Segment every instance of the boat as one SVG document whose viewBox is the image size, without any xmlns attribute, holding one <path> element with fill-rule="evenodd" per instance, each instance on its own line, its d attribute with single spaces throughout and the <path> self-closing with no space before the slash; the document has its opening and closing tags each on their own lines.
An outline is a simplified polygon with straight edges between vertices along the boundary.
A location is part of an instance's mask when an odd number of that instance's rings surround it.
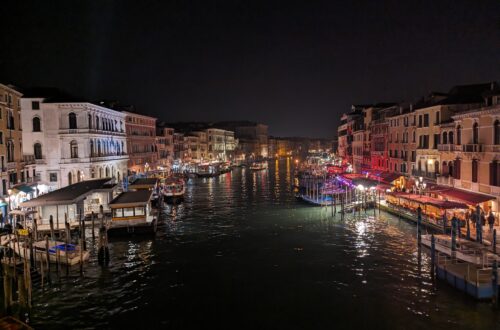
<svg viewBox="0 0 500 330">
<path fill-rule="evenodd" d="M 80 245 L 70 244 L 66 244 L 65 242 L 48 240 L 48 251 L 49 261 L 52 263 L 59 263 L 69 265 L 74 265 L 89 260 L 89 252 L 81 249 Z M 24 259 L 31 260 L 31 250 L 28 246 L 28 242 L 15 239 L 12 239 L 7 245 L 19 256 Z M 47 260 L 47 241 L 42 240 L 33 243 L 33 250 L 35 254 L 35 260 Z"/>
<path fill-rule="evenodd" d="M 112 211 L 111 221 L 106 224 L 108 235 L 112 236 L 136 234 L 152 234 L 156 233 L 157 227 L 157 218 L 158 212 L 151 207 L 152 191 L 146 190 L 135 191 L 123 192 L 110 202 L 109 205 Z"/>
<path fill-rule="evenodd" d="M 492 264 L 494 260 L 500 261 L 500 257 L 487 249 L 489 248 L 478 243 L 460 239 L 457 238 L 456 243 L 456 250 L 452 252 L 452 238 L 448 235 L 434 235 L 435 241 L 435 250 L 449 256 L 453 255 L 456 259 L 476 265 L 483 266 L 487 266 Z M 431 248 L 431 235 L 427 234 L 428 235 L 422 235 L 421 242 L 424 246 Z"/>
<path fill-rule="evenodd" d="M 251 170 L 255 170 L 256 171 L 260 170 L 264 170 L 268 168 L 268 164 L 267 161 L 260 161 L 258 162 L 253 162 L 250 167 Z"/>
<path fill-rule="evenodd" d="M 222 163 L 219 168 L 220 175 L 221 174 L 228 173 L 232 171 L 232 169 L 230 165 L 230 163 Z"/>
<path fill-rule="evenodd" d="M 321 206 L 329 206 L 333 204 L 333 201 L 331 196 L 326 196 L 326 195 L 321 198 L 314 198 L 310 196 L 308 196 L 304 194 L 298 194 L 297 197 L 303 201 L 314 205 Z"/>
<path fill-rule="evenodd" d="M 163 181 L 161 190 L 164 200 L 164 202 L 174 204 L 181 202 L 183 200 L 185 191 L 185 181 L 180 178 L 176 178 L 172 177 Z"/>
<path fill-rule="evenodd" d="M 219 167 L 217 165 L 213 164 L 206 164 L 202 165 L 199 165 L 197 168 L 197 172 L 196 172 L 198 177 L 215 177 L 219 175 L 220 175 Z"/>
</svg>

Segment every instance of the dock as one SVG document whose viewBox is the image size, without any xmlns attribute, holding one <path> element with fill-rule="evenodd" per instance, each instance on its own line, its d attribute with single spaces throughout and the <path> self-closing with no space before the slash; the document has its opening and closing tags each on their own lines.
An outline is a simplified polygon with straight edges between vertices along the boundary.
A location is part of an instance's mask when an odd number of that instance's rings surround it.
<svg viewBox="0 0 500 330">
<path fill-rule="evenodd" d="M 401 218 L 417 224 L 418 220 L 417 219 L 417 214 L 410 211 L 404 209 L 391 206 L 385 203 L 379 202 L 377 204 L 380 209 L 387 212 L 400 217 Z M 421 222 L 422 226 L 435 231 L 440 232 L 448 232 L 451 227 L 447 224 L 445 229 L 443 225 L 439 224 L 429 221 L 426 217 L 422 217 L 422 221 Z"/>
<path fill-rule="evenodd" d="M 437 258 L 438 260 L 436 266 L 436 274 L 439 279 L 444 280 L 453 287 L 468 294 L 476 299 L 481 300 L 490 299 L 497 296 L 498 288 L 497 284 L 495 289 L 492 283 L 493 269 L 489 267 L 484 268 L 470 263 L 460 262 L 455 259 L 440 254 Z M 497 279 L 498 277 L 498 269 L 497 271 Z"/>
</svg>

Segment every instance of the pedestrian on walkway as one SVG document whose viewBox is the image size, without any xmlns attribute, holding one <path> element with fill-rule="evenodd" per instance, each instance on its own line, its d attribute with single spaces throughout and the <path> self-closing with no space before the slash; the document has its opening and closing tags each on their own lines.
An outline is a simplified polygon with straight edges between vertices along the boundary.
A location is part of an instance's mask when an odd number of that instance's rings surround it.
<svg viewBox="0 0 500 330">
<path fill-rule="evenodd" d="M 488 216 L 488 220 L 489 228 L 490 232 L 493 232 L 494 222 L 495 224 L 495 218 L 491 210 L 490 211 Z"/>
</svg>

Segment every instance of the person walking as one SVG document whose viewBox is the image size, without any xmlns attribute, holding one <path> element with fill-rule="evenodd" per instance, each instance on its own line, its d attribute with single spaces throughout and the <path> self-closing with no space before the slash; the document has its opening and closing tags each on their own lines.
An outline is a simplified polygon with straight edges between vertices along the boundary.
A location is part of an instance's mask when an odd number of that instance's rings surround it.
<svg viewBox="0 0 500 330">
<path fill-rule="evenodd" d="M 489 230 L 492 234 L 494 225 L 495 221 L 495 218 L 492 211 L 490 210 L 488 217 L 488 220 Z"/>
</svg>

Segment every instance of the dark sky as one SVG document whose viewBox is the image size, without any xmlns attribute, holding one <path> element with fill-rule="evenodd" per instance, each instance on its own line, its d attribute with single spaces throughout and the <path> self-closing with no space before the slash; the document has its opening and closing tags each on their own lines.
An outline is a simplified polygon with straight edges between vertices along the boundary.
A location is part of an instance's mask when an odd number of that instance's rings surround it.
<svg viewBox="0 0 500 330">
<path fill-rule="evenodd" d="M 26 86 L 56 86 L 89 99 L 116 99 L 125 104 L 134 104 L 139 111 L 167 121 L 208 121 L 248 119 L 269 124 L 271 134 L 284 136 L 288 135 L 330 137 L 335 134 L 340 115 L 354 103 L 413 100 L 432 90 L 447 91 L 452 85 L 500 80 L 500 0 L 476 0 L 312 1 L 208 1 L 45 1 L 29 2 L 23 1 L 9 1 L 1 5 L 0 68 L 0 82 Z"/>
</svg>

